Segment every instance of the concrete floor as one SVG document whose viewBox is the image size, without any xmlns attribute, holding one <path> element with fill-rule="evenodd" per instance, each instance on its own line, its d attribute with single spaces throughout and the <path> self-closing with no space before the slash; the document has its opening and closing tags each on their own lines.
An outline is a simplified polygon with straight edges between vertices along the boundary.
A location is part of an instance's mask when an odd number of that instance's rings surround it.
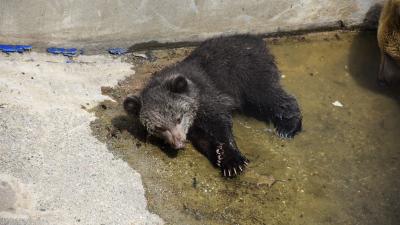
<svg viewBox="0 0 400 225">
<path fill-rule="evenodd" d="M 163 224 L 162 219 L 146 210 L 146 201 L 140 175 L 121 160 L 116 158 L 107 150 L 106 146 L 91 135 L 90 123 L 95 117 L 85 110 L 108 98 L 101 94 L 100 87 L 104 85 L 115 85 L 118 80 L 134 73 L 130 64 L 105 56 L 80 56 L 75 63 L 68 63 L 65 57 L 34 53 L 8 55 L 0 54 L 0 203 L 0 225 L 29 224 L 55 224 L 59 225 L 84 224 L 114 224 L 118 225 Z"/>
<path fill-rule="evenodd" d="M 399 224 L 400 194 L 399 166 L 400 148 L 399 93 L 377 87 L 375 78 L 380 65 L 375 33 L 331 32 L 289 38 L 267 40 L 282 72 L 282 82 L 286 89 L 298 98 L 304 117 L 304 130 L 294 140 L 283 140 L 274 135 L 271 127 L 249 118 L 235 116 L 234 131 L 239 146 L 251 162 L 248 171 L 237 179 L 222 179 L 218 171 L 201 155 L 191 147 L 177 153 L 168 155 L 150 142 L 141 142 L 135 138 L 120 103 L 126 94 L 139 88 L 151 73 L 186 56 L 192 48 L 183 48 L 152 51 L 155 61 L 149 62 L 127 57 L 132 64 L 106 56 L 81 56 L 73 63 L 67 63 L 67 58 L 37 53 L 0 55 L 0 155 L 0 225 L 37 224 L 106 224 L 131 225 L 168 223 L 173 224 L 277 224 L 349 224 L 353 225 Z M 269 187 L 270 176 L 280 181 Z M 109 86 L 103 90 L 110 98 L 100 93 L 102 86 Z M 334 106 L 335 101 L 342 103 L 343 107 Z M 136 74 L 132 69 L 134 63 Z"/>
</svg>

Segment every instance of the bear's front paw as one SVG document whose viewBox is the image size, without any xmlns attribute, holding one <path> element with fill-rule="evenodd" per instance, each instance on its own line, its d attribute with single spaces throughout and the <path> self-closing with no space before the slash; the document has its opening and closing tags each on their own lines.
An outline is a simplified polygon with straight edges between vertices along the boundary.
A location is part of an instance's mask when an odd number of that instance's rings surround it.
<svg viewBox="0 0 400 225">
<path fill-rule="evenodd" d="M 275 123 L 276 131 L 279 136 L 283 138 L 293 138 L 296 134 L 302 130 L 302 117 L 300 116 L 294 116 L 290 118 L 284 118 L 276 120 Z"/>
<path fill-rule="evenodd" d="M 224 149 L 224 144 L 219 144 L 216 149 L 217 163 L 216 161 L 217 166 L 221 168 L 221 172 L 224 177 L 234 177 L 240 174 L 244 171 L 246 166 L 247 166 L 249 161 L 238 151 L 233 149 L 225 148 Z"/>
</svg>

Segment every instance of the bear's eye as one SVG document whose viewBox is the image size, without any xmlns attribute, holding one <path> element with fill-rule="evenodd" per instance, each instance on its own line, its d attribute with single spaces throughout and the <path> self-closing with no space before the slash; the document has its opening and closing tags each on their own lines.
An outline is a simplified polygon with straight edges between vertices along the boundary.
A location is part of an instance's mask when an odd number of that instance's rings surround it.
<svg viewBox="0 0 400 225">
<path fill-rule="evenodd" d="M 165 131 L 166 129 L 165 128 L 160 126 L 156 126 L 155 129 L 156 131 L 161 132 Z"/>
</svg>

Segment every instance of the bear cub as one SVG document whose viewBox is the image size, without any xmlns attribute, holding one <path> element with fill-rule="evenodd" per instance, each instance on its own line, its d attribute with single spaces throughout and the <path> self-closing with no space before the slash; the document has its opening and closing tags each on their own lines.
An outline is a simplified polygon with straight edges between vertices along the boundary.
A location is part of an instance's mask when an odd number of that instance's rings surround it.
<svg viewBox="0 0 400 225">
<path fill-rule="evenodd" d="M 182 61 L 153 74 L 151 78 L 138 95 L 131 95 L 126 98 L 123 103 L 124 108 L 128 115 L 136 117 L 151 135 L 161 138 L 173 148 L 178 149 L 184 148 L 186 140 L 190 140 L 194 147 L 207 157 L 214 165 L 219 167 L 223 176 L 228 177 L 233 177 L 243 172 L 248 161 L 238 148 L 232 132 L 232 112 L 237 111 L 263 121 L 273 123 L 279 136 L 286 138 L 291 138 L 302 129 L 302 116 L 296 99 L 283 90 L 279 82 L 280 78 L 280 73 L 271 54 L 262 38 L 254 35 L 234 35 L 209 39 L 200 44 L 189 56 Z"/>
</svg>

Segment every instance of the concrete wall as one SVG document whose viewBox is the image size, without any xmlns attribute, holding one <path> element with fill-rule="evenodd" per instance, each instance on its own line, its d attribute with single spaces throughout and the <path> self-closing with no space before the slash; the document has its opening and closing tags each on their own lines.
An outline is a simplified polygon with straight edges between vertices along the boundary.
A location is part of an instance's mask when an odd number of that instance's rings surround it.
<svg viewBox="0 0 400 225">
<path fill-rule="evenodd" d="M 244 32 L 267 33 L 283 30 L 289 30 L 304 29 L 323 26 L 331 26 L 341 20 L 347 25 L 357 25 L 362 23 L 366 13 L 373 4 L 384 0 L 240 0 L 59 0 L 55 1 L 41 0 L 0 0 L 0 42 L 31 43 L 38 45 L 67 45 L 93 47 L 129 46 L 136 43 L 145 42 L 153 40 L 161 42 L 192 41 L 200 40 L 213 35 L 224 33 Z"/>
</svg>

